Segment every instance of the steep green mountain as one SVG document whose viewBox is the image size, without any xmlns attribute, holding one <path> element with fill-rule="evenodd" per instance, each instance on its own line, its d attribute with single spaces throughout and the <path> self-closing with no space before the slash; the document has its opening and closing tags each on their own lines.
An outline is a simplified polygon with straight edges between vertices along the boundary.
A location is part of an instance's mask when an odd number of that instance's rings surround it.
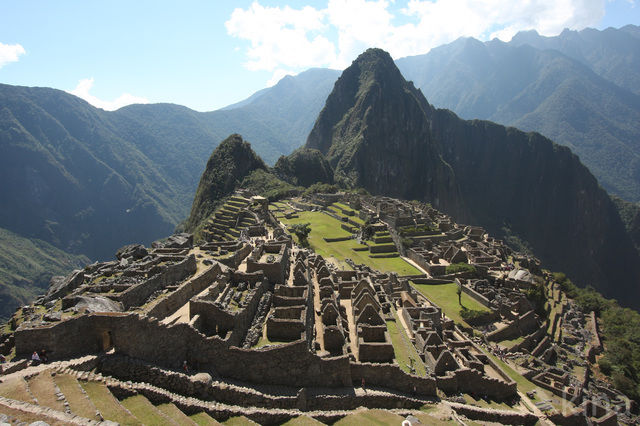
<svg viewBox="0 0 640 426">
<path fill-rule="evenodd" d="M 0 229 L 0 320 L 5 322 L 11 315 L 17 306 L 28 302 L 47 288 L 50 278 L 54 275 L 67 275 L 72 269 L 82 267 L 89 263 L 89 259 L 84 256 L 71 255 L 62 251 L 43 241 L 35 239 L 27 239 L 5 229 Z"/>
<path fill-rule="evenodd" d="M 378 49 L 370 49 L 357 58 L 338 80 L 307 141 L 307 147 L 319 149 L 334 167 L 336 181 L 352 186 L 362 186 L 372 193 L 428 201 L 460 221 L 480 224 L 496 235 L 515 235 L 528 242 L 537 256 L 552 269 L 565 271 L 577 282 L 583 285 L 592 284 L 605 294 L 618 298 L 625 304 L 637 307 L 640 294 L 640 259 L 610 198 L 587 169 L 571 151 L 536 133 L 527 133 L 485 121 L 464 121 L 450 111 L 433 108 L 413 85 L 405 81 L 388 54 Z"/>
<path fill-rule="evenodd" d="M 4 202 L 0 214 L 0 226 L 25 237 L 41 239 L 68 252 L 85 254 L 93 259 L 110 258 L 117 248 L 131 241 L 138 241 L 145 244 L 170 233 L 189 213 L 189 207 L 207 158 L 220 140 L 233 132 L 240 132 L 256 141 L 254 147 L 269 163 L 301 146 L 334 81 L 337 71 L 318 69 L 285 78 L 273 87 L 262 91 L 243 103 L 224 110 L 202 113 L 172 104 L 132 105 L 110 113 L 96 108 L 78 98 L 58 90 L 0 85 L 0 198 Z"/>
<path fill-rule="evenodd" d="M 640 203 L 631 203 L 613 195 L 612 199 L 618 210 L 621 218 L 629 234 L 637 249 L 640 251 Z"/>
<path fill-rule="evenodd" d="M 0 226 L 23 236 L 43 240 L 66 251 L 85 254 L 92 258 L 111 256 L 124 239 L 148 242 L 160 235 L 171 231 L 178 212 L 171 204 L 176 196 L 176 188 L 164 173 L 133 144 L 118 134 L 107 114 L 77 98 L 56 90 L 48 89 L 0 86 L 0 98 L 2 102 L 0 112 L 0 194 L 3 204 L 0 214 Z"/>
<path fill-rule="evenodd" d="M 387 53 L 379 49 L 370 49 L 345 70 L 336 83 L 307 140 L 306 147 L 317 149 L 327 156 L 328 161 L 334 169 L 334 178 L 336 182 L 345 186 L 372 189 L 377 193 L 408 198 L 430 199 L 449 206 L 461 205 L 453 171 L 443 159 L 431 137 L 426 111 L 429 107 L 420 92 L 411 84 L 406 82 Z M 370 143 L 373 138 L 382 143 Z"/>
<path fill-rule="evenodd" d="M 258 155 L 254 152 L 249 143 L 244 141 L 240 135 L 233 134 L 221 142 L 212 153 L 208 161 L 199 183 L 193 203 L 190 215 L 186 224 L 186 229 L 193 233 L 201 223 L 212 214 L 217 207 L 217 203 L 225 197 L 231 195 L 247 176 L 256 170 L 267 170 L 266 165 Z"/>
<path fill-rule="evenodd" d="M 321 152 L 315 149 L 304 148 L 300 148 L 288 156 L 281 156 L 276 163 L 274 167 L 274 173 L 282 179 L 295 185 L 308 186 L 318 182 L 333 184 L 333 169 Z"/>
<path fill-rule="evenodd" d="M 465 118 L 486 119 L 526 130 L 537 131 L 563 145 L 569 146 L 591 170 L 606 189 L 632 201 L 640 200 L 640 78 L 640 39 L 634 31 L 639 27 L 630 26 L 617 30 L 585 30 L 578 33 L 567 30 L 557 37 L 545 38 L 533 33 L 519 33 L 509 44 L 495 40 L 484 43 L 468 37 L 434 49 L 425 55 L 399 59 L 397 63 L 404 76 L 413 81 L 433 104 L 451 109 Z"/>
</svg>

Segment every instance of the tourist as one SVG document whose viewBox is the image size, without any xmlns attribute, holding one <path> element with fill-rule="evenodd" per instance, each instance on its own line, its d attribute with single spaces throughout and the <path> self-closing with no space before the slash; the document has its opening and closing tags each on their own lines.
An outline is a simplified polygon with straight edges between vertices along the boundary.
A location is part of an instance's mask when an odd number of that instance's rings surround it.
<svg viewBox="0 0 640 426">
<path fill-rule="evenodd" d="M 365 379 L 363 378 L 362 377 L 361 385 L 364 392 L 366 393 L 365 383 Z"/>
<path fill-rule="evenodd" d="M 41 360 L 37 352 L 38 351 L 34 351 L 31 357 L 32 363 L 33 365 L 37 365 L 39 364 Z"/>
<path fill-rule="evenodd" d="M 42 363 L 47 363 L 48 361 L 48 357 L 46 351 L 46 349 L 42 349 L 40 353 L 40 359 Z"/>
<path fill-rule="evenodd" d="M 183 363 L 183 369 L 185 373 L 185 374 L 189 374 L 189 369 L 186 359 Z"/>
</svg>

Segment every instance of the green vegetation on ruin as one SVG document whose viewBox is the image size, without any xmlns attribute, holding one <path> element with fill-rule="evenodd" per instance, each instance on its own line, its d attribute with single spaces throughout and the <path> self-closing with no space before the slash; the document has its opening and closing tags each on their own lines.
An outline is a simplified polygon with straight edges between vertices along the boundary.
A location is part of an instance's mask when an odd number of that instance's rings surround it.
<svg viewBox="0 0 640 426">
<path fill-rule="evenodd" d="M 467 263 L 455 263 L 446 266 L 446 274 L 452 274 L 460 272 L 475 272 L 475 268 L 474 266 Z"/>
<path fill-rule="evenodd" d="M 591 287 L 581 288 L 576 286 L 562 273 L 554 273 L 554 278 L 560 285 L 566 296 L 575 300 L 586 314 L 593 310 L 599 318 L 601 325 L 601 336 L 604 346 L 604 356 L 597 361 L 601 372 L 608 376 L 616 388 L 635 400 L 640 402 L 640 313 L 631 309 L 620 307 L 615 300 L 605 298 Z"/>
<path fill-rule="evenodd" d="M 425 367 L 413 344 L 409 341 L 405 331 L 394 310 L 394 315 L 395 319 L 386 321 L 387 328 L 393 345 L 396 361 L 401 369 L 406 372 L 422 376 L 426 374 Z M 412 365 L 415 370 L 413 373 L 411 370 Z"/>
<path fill-rule="evenodd" d="M 353 251 L 361 245 L 354 239 L 328 243 L 323 238 L 347 238 L 352 235 L 340 227 L 341 222 L 322 212 L 314 212 L 305 211 L 297 213 L 299 217 L 290 219 L 278 217 L 287 226 L 295 224 L 311 223 L 311 231 L 308 238 L 310 248 L 325 258 L 335 258 L 343 268 L 350 269 L 344 260 L 350 257 L 355 263 L 366 265 L 384 272 L 395 272 L 401 275 L 420 275 L 420 271 L 400 257 L 382 258 L 369 258 L 369 252 Z"/>
<path fill-rule="evenodd" d="M 458 303 L 457 284 L 453 283 L 441 284 L 417 284 L 412 282 L 413 286 L 431 301 L 441 308 L 445 315 L 446 315 L 454 321 L 468 327 L 470 326 L 462 317 L 460 313 L 461 309 L 461 305 Z M 462 307 L 470 310 L 477 311 L 490 312 L 490 310 L 463 292 L 461 295 Z"/>
</svg>

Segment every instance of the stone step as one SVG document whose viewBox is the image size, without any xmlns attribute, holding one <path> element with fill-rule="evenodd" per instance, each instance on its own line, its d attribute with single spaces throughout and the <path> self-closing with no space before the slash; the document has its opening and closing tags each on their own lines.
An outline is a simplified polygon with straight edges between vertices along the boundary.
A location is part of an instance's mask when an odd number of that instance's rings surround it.
<svg viewBox="0 0 640 426">
<path fill-rule="evenodd" d="M 82 386 L 89 398 L 99 411 L 104 419 L 114 421 L 123 424 L 139 424 L 141 423 L 129 410 L 122 406 L 109 390 L 105 384 L 101 382 L 81 382 Z"/>
<path fill-rule="evenodd" d="M 244 416 L 238 416 L 234 417 L 231 417 L 223 423 L 226 425 L 243 425 L 241 426 L 250 425 L 257 425 L 259 424 L 255 422 Z"/>
<path fill-rule="evenodd" d="M 67 402 L 72 413 L 82 417 L 96 420 L 100 418 L 100 414 L 96 407 L 86 394 L 74 375 L 65 373 L 58 373 L 54 378 L 55 383 L 64 395 Z"/>
<path fill-rule="evenodd" d="M 248 204 L 249 203 L 245 200 L 233 199 L 233 198 L 229 200 L 224 204 L 227 205 L 236 206 L 240 208 L 245 208 Z"/>
<path fill-rule="evenodd" d="M 228 203 L 224 205 L 221 211 L 225 212 L 232 212 L 237 213 L 240 209 L 240 207 L 234 205 L 229 203 Z"/>
<path fill-rule="evenodd" d="M 235 195 L 230 198 L 230 201 L 234 201 L 240 203 L 247 204 L 251 201 L 248 199 L 238 195 Z"/>
<path fill-rule="evenodd" d="M 156 408 L 164 414 L 175 422 L 181 425 L 187 425 L 194 426 L 198 423 L 195 422 L 185 414 L 176 406 L 172 403 L 166 403 L 155 406 Z"/>
<path fill-rule="evenodd" d="M 65 411 L 64 397 L 56 387 L 52 375 L 52 370 L 45 370 L 34 376 L 27 381 L 32 395 L 37 400 L 39 405 L 47 407 L 59 411 Z"/>
<path fill-rule="evenodd" d="M 122 399 L 121 404 L 126 408 L 139 420 L 145 425 L 172 425 L 176 426 L 179 424 L 160 411 L 142 395 L 137 395 Z"/>
<path fill-rule="evenodd" d="M 201 412 L 190 416 L 188 417 L 199 426 L 219 425 L 222 424 L 218 422 L 206 413 L 205 412 Z"/>
</svg>

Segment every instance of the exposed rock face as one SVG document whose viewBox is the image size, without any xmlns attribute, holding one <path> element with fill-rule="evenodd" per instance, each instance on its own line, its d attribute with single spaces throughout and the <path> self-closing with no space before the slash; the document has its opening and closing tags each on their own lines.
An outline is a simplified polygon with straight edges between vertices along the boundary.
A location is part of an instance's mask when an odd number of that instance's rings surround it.
<svg viewBox="0 0 640 426">
<path fill-rule="evenodd" d="M 79 301 L 75 304 L 75 308 L 79 310 L 86 309 L 86 313 L 101 312 L 123 312 L 124 310 L 122 304 L 105 297 L 99 296 L 92 297 L 88 296 L 80 296 L 76 299 Z"/>
<path fill-rule="evenodd" d="M 151 244 L 153 248 L 190 248 L 193 244 L 193 235 L 188 233 L 178 233 L 180 234 L 175 234 L 169 237 L 164 240 L 157 241 Z"/>
<path fill-rule="evenodd" d="M 276 163 L 273 170 L 276 175 L 282 179 L 295 185 L 308 186 L 318 182 L 323 183 L 333 183 L 333 169 L 321 152 L 315 149 L 302 148 L 297 150 L 289 156 L 281 156 Z"/>
<path fill-rule="evenodd" d="M 187 230 L 192 231 L 215 210 L 217 202 L 234 191 L 239 182 L 253 171 L 259 169 L 268 169 L 262 160 L 251 148 L 250 144 L 244 141 L 240 135 L 233 134 L 219 144 L 214 151 L 209 159 L 200 181 L 193 203 L 191 213 L 186 225 Z"/>
<path fill-rule="evenodd" d="M 337 182 L 356 187 L 364 187 L 373 193 L 412 199 L 428 199 L 436 204 L 461 205 L 453 171 L 443 160 L 431 135 L 429 118 L 432 108 L 413 84 L 405 81 L 388 53 L 378 49 L 369 49 L 344 71 L 336 83 L 308 138 L 306 147 L 317 149 L 326 155 L 335 172 L 334 178 Z"/>
<path fill-rule="evenodd" d="M 124 259 L 128 259 L 137 260 L 145 257 L 149 253 L 144 246 L 140 244 L 131 244 L 121 247 L 116 253 L 116 258 L 119 260 Z"/>
<path fill-rule="evenodd" d="M 623 225 L 613 203 L 591 174 L 570 151 L 535 133 L 526 133 L 485 121 L 464 121 L 448 110 L 435 110 L 412 84 L 405 81 L 388 54 L 378 49 L 369 49 L 354 61 L 338 80 L 307 141 L 307 147 L 317 149 L 324 153 L 335 170 L 335 181 L 362 187 L 373 193 L 427 201 L 459 220 L 481 225 L 500 237 L 508 230 L 530 244 L 535 254 L 553 269 L 564 271 L 581 286 L 594 285 L 605 295 L 619 299 L 625 305 L 639 307 L 640 300 L 640 258 Z"/>
<path fill-rule="evenodd" d="M 67 276 L 68 277 L 56 276 L 52 277 L 49 285 L 49 289 L 45 297 L 45 301 L 53 300 L 64 296 L 80 286 L 84 280 L 84 271 L 80 270 L 76 270 Z"/>
</svg>

